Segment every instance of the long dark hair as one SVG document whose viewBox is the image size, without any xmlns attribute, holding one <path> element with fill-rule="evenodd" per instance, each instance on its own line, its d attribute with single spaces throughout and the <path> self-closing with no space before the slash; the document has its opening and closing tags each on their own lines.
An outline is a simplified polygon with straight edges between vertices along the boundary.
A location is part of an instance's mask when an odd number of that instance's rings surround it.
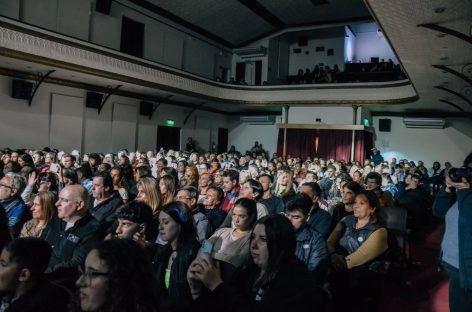
<svg viewBox="0 0 472 312">
<path fill-rule="evenodd" d="M 263 217 L 256 222 L 255 226 L 260 224 L 265 226 L 265 233 L 269 257 L 267 268 L 263 274 L 256 280 L 253 286 L 254 290 L 265 287 L 273 280 L 274 280 L 282 267 L 292 262 L 295 256 L 296 244 L 295 232 L 292 224 L 285 216 L 278 214 L 273 215 L 268 215 Z M 251 242 L 253 238 L 253 232 L 251 235 Z"/>
<path fill-rule="evenodd" d="M 145 250 L 132 240 L 112 239 L 114 240 L 106 240 L 98 244 L 93 250 L 96 250 L 101 261 L 105 263 L 108 268 L 108 272 L 107 276 L 109 280 L 107 300 L 100 310 L 105 312 L 155 312 L 162 311 L 162 300 L 151 262 Z"/>
<path fill-rule="evenodd" d="M 181 229 L 179 235 L 177 243 L 178 249 L 179 249 L 192 239 L 196 239 L 197 235 L 196 229 L 194 223 L 193 215 L 190 209 L 187 205 L 182 202 L 178 201 L 174 201 L 163 206 L 161 211 L 169 215 L 176 222 L 181 225 Z"/>
</svg>

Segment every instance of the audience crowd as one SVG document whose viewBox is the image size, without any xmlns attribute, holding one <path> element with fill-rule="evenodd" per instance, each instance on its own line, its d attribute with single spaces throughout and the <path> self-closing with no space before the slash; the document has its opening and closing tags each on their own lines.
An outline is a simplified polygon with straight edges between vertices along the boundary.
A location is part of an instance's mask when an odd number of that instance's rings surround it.
<svg viewBox="0 0 472 312">
<path fill-rule="evenodd" d="M 395 247 L 381 215 L 386 206 L 407 210 L 411 240 L 421 237 L 431 197 L 440 190 L 451 164 L 447 163 L 443 169 L 437 161 L 428 169 L 422 161 L 395 160 L 385 161 L 377 150 L 364 162 L 314 158 L 284 157 L 274 154 L 270 158 L 257 141 L 251 150 L 241 155 L 233 146 L 228 153 L 209 152 L 200 154 L 191 151 L 120 151 L 116 154 L 91 153 L 82 155 L 76 150 L 69 153 L 45 148 L 41 150 L 0 150 L 0 246 L 2 250 L 0 264 L 0 311 L 287 311 L 294 309 L 326 311 L 331 304 L 334 310 L 375 311 L 384 273 L 391 261 L 390 252 Z"/>
</svg>

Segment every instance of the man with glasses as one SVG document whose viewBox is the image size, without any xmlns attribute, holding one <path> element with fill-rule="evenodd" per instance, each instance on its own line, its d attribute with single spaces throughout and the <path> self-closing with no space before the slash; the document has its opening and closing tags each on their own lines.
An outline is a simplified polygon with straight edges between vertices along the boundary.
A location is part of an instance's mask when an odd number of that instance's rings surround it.
<svg viewBox="0 0 472 312">
<path fill-rule="evenodd" d="M 22 193 L 26 186 L 26 182 L 24 178 L 18 174 L 12 173 L 7 173 L 0 181 L 0 203 L 7 213 L 11 230 L 14 237 L 18 236 L 24 223 L 30 219 L 30 214 L 21 196 Z"/>
<path fill-rule="evenodd" d="M 195 187 L 191 186 L 184 186 L 178 190 L 175 199 L 176 201 L 180 201 L 184 203 L 189 207 L 192 212 L 194 219 L 195 226 L 197 230 L 197 237 L 200 242 L 206 239 L 210 236 L 211 229 L 208 218 L 201 212 L 197 209 L 198 191 Z"/>
<path fill-rule="evenodd" d="M 56 203 L 58 214 L 43 232 L 41 237 L 49 242 L 53 248 L 52 255 L 48 268 L 48 272 L 56 272 L 59 276 L 63 273 L 68 274 L 71 270 L 75 270 L 79 265 L 83 264 L 87 254 L 91 249 L 94 244 L 103 239 L 104 235 L 100 230 L 100 223 L 92 216 L 87 212 L 88 202 L 88 194 L 85 188 L 80 185 L 68 185 L 61 190 Z"/>
<path fill-rule="evenodd" d="M 64 289 L 48 281 L 44 276 L 51 254 L 51 247 L 46 241 L 36 238 L 29 237 L 27 238 L 20 238 L 12 241 L 7 244 L 1 253 L 0 260 L 0 311 L 12 311 L 32 312 L 45 311 L 56 312 L 67 311 L 67 307 L 69 302 L 69 293 Z"/>
</svg>

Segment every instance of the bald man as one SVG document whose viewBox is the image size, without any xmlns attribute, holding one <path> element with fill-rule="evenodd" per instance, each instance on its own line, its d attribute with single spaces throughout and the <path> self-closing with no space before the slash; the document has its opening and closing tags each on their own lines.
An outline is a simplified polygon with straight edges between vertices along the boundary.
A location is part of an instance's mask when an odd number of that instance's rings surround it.
<svg viewBox="0 0 472 312">
<path fill-rule="evenodd" d="M 100 223 L 87 212 L 88 202 L 88 194 L 86 189 L 81 185 L 70 185 L 62 189 L 59 195 L 56 204 L 58 212 L 57 217 L 53 219 L 43 232 L 41 237 L 49 242 L 53 248 L 50 262 L 48 268 L 48 272 L 56 272 L 74 270 L 79 266 L 83 264 L 87 254 L 95 243 L 103 239 L 104 234 L 99 231 Z"/>
</svg>

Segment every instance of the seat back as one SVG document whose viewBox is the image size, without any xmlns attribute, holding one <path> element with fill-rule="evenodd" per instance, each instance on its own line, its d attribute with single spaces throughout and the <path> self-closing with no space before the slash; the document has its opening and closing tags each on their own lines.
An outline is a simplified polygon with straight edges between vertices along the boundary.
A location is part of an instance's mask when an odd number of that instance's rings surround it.
<svg viewBox="0 0 472 312">
<path fill-rule="evenodd" d="M 394 207 L 385 207 L 380 210 L 380 216 L 384 222 L 389 234 L 390 255 L 394 258 L 405 258 L 405 253 L 407 242 L 408 229 L 407 228 L 407 218 L 408 216 L 406 208 Z"/>
</svg>

